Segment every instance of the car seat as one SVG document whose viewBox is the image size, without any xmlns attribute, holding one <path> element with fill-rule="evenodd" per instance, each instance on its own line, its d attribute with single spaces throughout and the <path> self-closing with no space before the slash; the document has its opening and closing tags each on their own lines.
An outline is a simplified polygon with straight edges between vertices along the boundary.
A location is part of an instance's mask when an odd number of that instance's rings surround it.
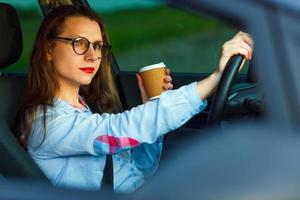
<svg viewBox="0 0 300 200">
<path fill-rule="evenodd" d="M 18 17 L 15 9 L 11 5 L 4 3 L 0 3 L 0 25 L 1 27 L 0 38 L 0 94 L 1 92 L 0 99 L 0 175 L 6 179 L 25 179 L 35 181 L 42 181 L 50 183 L 44 174 L 31 158 L 27 152 L 20 146 L 10 129 L 21 101 L 26 85 L 27 77 L 26 79 L 26 74 L 17 74 L 1 72 L 5 68 L 18 60 L 22 52 L 22 35 Z"/>
</svg>

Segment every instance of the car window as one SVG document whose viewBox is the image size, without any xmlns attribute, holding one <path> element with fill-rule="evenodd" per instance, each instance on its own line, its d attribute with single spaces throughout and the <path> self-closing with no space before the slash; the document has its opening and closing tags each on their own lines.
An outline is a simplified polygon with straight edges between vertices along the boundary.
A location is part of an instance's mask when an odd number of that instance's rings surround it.
<svg viewBox="0 0 300 200">
<path fill-rule="evenodd" d="M 169 68 L 174 72 L 203 73 L 210 73 L 218 63 L 220 49 L 223 43 L 234 35 L 237 29 L 219 20 L 204 15 L 200 16 L 192 13 L 168 6 L 158 1 L 150 0 L 107 1 L 101 0 L 88 0 L 89 5 L 100 14 L 106 23 L 114 53 L 120 68 L 123 71 L 136 71 L 142 66 L 164 61 Z M 4 0 L 16 8 L 19 16 L 23 35 L 23 51 L 20 59 L 14 64 L 4 70 L 8 72 L 27 72 L 29 67 L 29 58 L 35 36 L 39 25 L 43 17 L 42 12 L 37 1 L 33 0 L 21 1 Z M 247 72 L 246 68 L 244 68 L 243 72 Z"/>
<path fill-rule="evenodd" d="M 15 8 L 16 8 L 19 18 L 22 31 L 23 39 L 23 51 L 21 56 L 19 60 L 15 63 L 4 70 L 2 71 L 11 72 L 27 72 L 29 68 L 29 58 L 30 54 L 38 27 L 41 22 L 42 18 L 42 13 L 39 6 L 37 1 L 35 0 L 18 1 L 10 0 L 5 0 L 1 2 L 7 3 L 11 5 Z"/>
<path fill-rule="evenodd" d="M 106 23 L 114 53 L 120 68 L 123 71 L 137 71 L 141 66 L 156 63 L 163 61 L 173 72 L 204 73 L 209 73 L 213 71 L 218 63 L 220 53 L 220 49 L 225 41 L 229 39 L 236 33 L 237 29 L 228 25 L 221 21 L 204 15 L 201 16 L 169 6 L 158 1 L 145 0 L 120 2 L 121 1 L 88 0 L 89 4 L 103 17 Z"/>
</svg>

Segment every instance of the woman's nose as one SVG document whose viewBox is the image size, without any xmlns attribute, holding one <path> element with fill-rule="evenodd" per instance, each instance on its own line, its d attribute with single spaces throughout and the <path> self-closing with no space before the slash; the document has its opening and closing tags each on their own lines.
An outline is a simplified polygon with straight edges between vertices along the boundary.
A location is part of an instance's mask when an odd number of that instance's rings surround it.
<svg viewBox="0 0 300 200">
<path fill-rule="evenodd" d="M 94 61 L 93 62 L 99 59 L 99 58 L 96 53 L 92 45 L 90 45 L 86 53 L 85 52 L 85 56 L 86 60 L 90 61 Z"/>
</svg>

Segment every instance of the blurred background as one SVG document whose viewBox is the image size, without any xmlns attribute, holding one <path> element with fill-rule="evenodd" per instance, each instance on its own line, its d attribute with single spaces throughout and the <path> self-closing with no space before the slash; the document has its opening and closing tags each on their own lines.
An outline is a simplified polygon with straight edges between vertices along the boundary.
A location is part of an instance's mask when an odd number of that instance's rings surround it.
<svg viewBox="0 0 300 200">
<path fill-rule="evenodd" d="M 174 72 L 203 73 L 210 73 L 218 63 L 220 49 L 223 43 L 234 35 L 237 30 L 218 20 L 204 15 L 200 17 L 192 13 L 168 6 L 163 2 L 156 0 L 88 0 L 91 6 L 104 20 L 106 24 L 115 56 L 122 71 L 136 71 L 142 66 L 161 62 L 165 62 L 168 67 Z M 9 72 L 28 72 L 29 58 L 35 35 L 43 16 L 37 0 L 16 1 L 12 0 L 6 0 L 2 2 L 11 3 L 17 10 L 20 16 L 23 35 L 24 50 L 21 58 L 18 62 L 6 69 Z"/>
</svg>

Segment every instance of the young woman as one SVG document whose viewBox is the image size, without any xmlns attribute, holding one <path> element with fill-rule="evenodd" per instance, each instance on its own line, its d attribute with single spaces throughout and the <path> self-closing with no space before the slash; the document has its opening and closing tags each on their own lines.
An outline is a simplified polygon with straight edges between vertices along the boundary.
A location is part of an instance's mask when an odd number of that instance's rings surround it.
<svg viewBox="0 0 300 200">
<path fill-rule="evenodd" d="M 142 185 L 146 177 L 156 170 L 160 157 L 162 146 L 162 136 L 170 131 L 179 127 L 196 114 L 202 111 L 206 105 L 205 99 L 213 92 L 218 84 L 226 63 L 232 55 L 241 54 L 247 59 L 251 59 L 253 47 L 252 39 L 248 34 L 240 32 L 231 40 L 224 44 L 219 65 L 211 75 L 202 81 L 192 83 L 175 90 L 164 91 L 159 99 L 153 100 L 127 111 L 121 112 L 121 106 L 112 77 L 108 53 L 110 48 L 107 34 L 101 19 L 89 9 L 81 7 L 67 6 L 61 6 L 48 14 L 43 21 L 38 31 L 32 53 L 27 94 L 18 119 L 16 133 L 19 140 L 51 181 L 54 185 L 92 189 L 100 189 L 107 154 L 113 154 L 114 186 L 115 191 L 122 192 L 132 192 Z M 172 89 L 171 78 L 167 72 L 165 89 Z M 140 77 L 138 75 L 138 81 L 141 88 L 143 99 L 147 100 Z"/>
</svg>

